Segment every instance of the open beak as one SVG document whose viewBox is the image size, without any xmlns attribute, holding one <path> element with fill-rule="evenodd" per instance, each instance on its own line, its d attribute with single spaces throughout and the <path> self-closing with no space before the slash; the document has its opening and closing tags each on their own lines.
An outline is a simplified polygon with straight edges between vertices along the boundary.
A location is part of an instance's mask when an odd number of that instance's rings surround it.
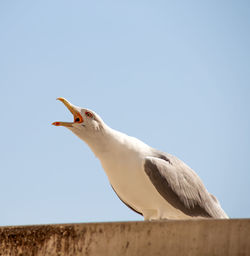
<svg viewBox="0 0 250 256">
<path fill-rule="evenodd" d="M 73 115 L 74 117 L 74 122 L 65 122 L 57 121 L 52 123 L 52 125 L 58 126 L 73 127 L 71 126 L 75 123 L 82 123 L 83 121 L 83 119 L 78 109 L 73 105 L 65 99 L 60 97 L 61 98 L 57 98 L 57 100 L 60 100 L 69 110 Z"/>
</svg>

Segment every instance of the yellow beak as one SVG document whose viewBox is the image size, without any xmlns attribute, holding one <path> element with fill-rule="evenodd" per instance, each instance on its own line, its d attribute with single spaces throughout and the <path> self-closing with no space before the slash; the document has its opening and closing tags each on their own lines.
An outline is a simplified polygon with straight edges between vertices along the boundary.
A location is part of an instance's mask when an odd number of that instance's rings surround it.
<svg viewBox="0 0 250 256">
<path fill-rule="evenodd" d="M 83 119 L 81 115 L 75 106 L 73 105 L 65 99 L 60 97 L 56 99 L 59 100 L 69 109 L 69 111 L 73 114 L 74 118 L 74 122 L 65 122 L 57 121 L 52 123 L 52 125 L 59 126 L 72 127 L 72 124 L 76 123 L 80 123 L 83 122 Z"/>
</svg>

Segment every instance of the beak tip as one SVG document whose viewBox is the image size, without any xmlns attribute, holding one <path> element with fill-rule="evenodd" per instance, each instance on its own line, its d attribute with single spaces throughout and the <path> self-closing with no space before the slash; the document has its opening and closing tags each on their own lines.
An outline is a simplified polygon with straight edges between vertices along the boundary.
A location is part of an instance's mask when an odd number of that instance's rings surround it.
<svg viewBox="0 0 250 256">
<path fill-rule="evenodd" d="M 53 122 L 52 125 L 56 126 L 60 126 L 60 122 Z"/>
</svg>

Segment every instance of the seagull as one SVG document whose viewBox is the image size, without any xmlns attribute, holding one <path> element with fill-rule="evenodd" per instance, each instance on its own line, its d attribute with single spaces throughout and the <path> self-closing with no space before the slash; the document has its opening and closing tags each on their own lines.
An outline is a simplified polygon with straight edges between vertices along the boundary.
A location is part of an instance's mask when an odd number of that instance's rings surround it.
<svg viewBox="0 0 250 256">
<path fill-rule="evenodd" d="M 228 218 L 227 214 L 224 212 L 215 196 L 209 193 L 198 176 L 190 167 L 173 155 L 165 153 L 153 148 L 136 138 L 127 135 L 111 128 L 102 120 L 100 116 L 90 109 L 75 106 L 63 98 L 58 98 L 68 109 L 72 113 L 74 118 L 74 122 L 64 122 L 58 121 L 51 124 L 66 127 L 87 144 L 100 161 L 103 168 L 115 193 L 128 207 L 144 217 L 145 220 L 180 219 L 203 218 L 215 218 L 219 219 Z"/>
</svg>

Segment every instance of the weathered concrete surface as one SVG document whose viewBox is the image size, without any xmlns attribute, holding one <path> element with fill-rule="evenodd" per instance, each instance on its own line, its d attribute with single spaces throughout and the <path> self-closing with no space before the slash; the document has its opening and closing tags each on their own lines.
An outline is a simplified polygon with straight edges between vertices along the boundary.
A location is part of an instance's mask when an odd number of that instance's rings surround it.
<svg viewBox="0 0 250 256">
<path fill-rule="evenodd" d="M 217 255 L 221 256 L 228 255 L 250 255 L 250 219 L 233 219 L 231 220 L 193 220 L 179 221 L 145 222 L 102 223 L 76 224 L 50 225 L 4 227 L 0 227 L 0 255 L 8 256 L 23 255 L 21 256 L 32 255 L 42 256 L 61 255 L 61 256 L 68 255 L 76 256 L 83 255 L 112 255 L 116 256 L 124 255 L 135 256 L 156 255 L 163 256 L 179 255 L 196 256 Z"/>
</svg>

